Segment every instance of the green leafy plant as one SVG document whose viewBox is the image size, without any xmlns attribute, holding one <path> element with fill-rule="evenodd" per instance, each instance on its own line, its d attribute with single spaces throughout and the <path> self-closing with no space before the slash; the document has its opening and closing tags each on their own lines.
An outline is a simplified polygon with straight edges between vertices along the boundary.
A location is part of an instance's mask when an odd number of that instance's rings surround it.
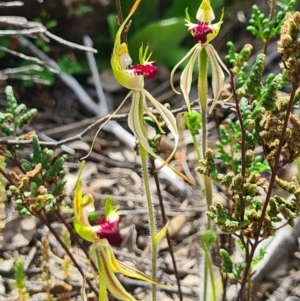
<svg viewBox="0 0 300 301">
<path fill-rule="evenodd" d="M 29 296 L 29 294 L 26 289 L 26 278 L 24 272 L 24 265 L 22 260 L 21 259 L 17 259 L 15 262 L 14 269 L 14 275 L 16 282 L 16 284 L 15 284 L 18 291 L 18 297 L 20 301 L 24 301 L 28 300 Z"/>
<path fill-rule="evenodd" d="M 270 14 L 267 18 L 257 5 L 253 5 L 252 10 L 252 14 L 248 24 L 250 24 L 246 29 L 251 32 L 254 36 L 262 41 L 264 45 L 264 53 L 266 53 L 266 48 L 270 40 L 271 39 L 279 35 L 281 29 L 283 24 L 286 13 L 292 11 L 294 8 L 296 1 L 292 0 L 287 2 L 282 10 L 280 10 L 275 16 L 275 5 L 272 5 Z"/>
<path fill-rule="evenodd" d="M 264 82 L 262 77 L 265 67 L 266 54 L 258 54 L 250 71 L 247 62 L 252 46 L 246 45 L 239 54 L 234 52 L 233 45 L 229 44 L 229 53 L 227 57 L 232 65 L 231 71 L 233 95 L 236 104 L 237 122 L 227 121 L 229 131 L 222 125 L 220 129 L 221 140 L 217 144 L 218 152 L 215 156 L 211 149 L 205 150 L 205 158 L 200 161 L 197 171 L 224 185 L 230 196 L 227 205 L 218 202 L 209 207 L 207 214 L 224 233 L 238 237 L 245 256 L 245 262 L 234 264 L 227 251 L 222 249 L 220 253 L 222 257 L 222 271 L 242 284 L 236 300 L 243 300 L 244 289 L 248 285 L 248 299 L 251 298 L 250 284 L 252 270 L 256 263 L 263 258 L 264 253 L 262 250 L 257 258 L 253 257 L 260 242 L 276 233 L 278 222 L 283 220 L 293 226 L 295 218 L 299 216 L 299 209 L 298 192 L 299 186 L 296 176 L 289 181 L 283 181 L 276 176 L 281 168 L 292 162 L 300 155 L 298 143 L 298 129 L 300 122 L 291 112 L 292 105 L 299 100 L 299 94 L 300 80 L 297 71 L 300 66 L 296 48 L 300 46 L 298 37 L 300 29 L 299 13 L 286 13 L 291 9 L 294 2 L 290 2 L 291 6 L 286 6 L 285 10 L 279 12 L 273 22 L 272 15 L 267 19 L 262 15 L 258 8 L 254 6 L 249 30 L 263 41 L 265 53 L 270 40 L 280 32 L 280 40 L 278 44 L 278 49 L 283 61 L 281 65 L 283 73 L 276 75 L 270 74 Z M 295 197 L 291 200 L 272 193 L 274 183 Z M 286 97 L 279 92 L 286 82 L 286 77 L 292 86 L 292 93 Z M 258 143 L 262 145 L 263 153 L 259 159 L 253 154 Z M 215 159 L 221 160 L 221 167 L 225 168 L 226 173 L 222 174 L 218 169 Z M 272 173 L 270 179 L 264 178 L 262 174 L 268 170 Z M 260 190 L 264 190 L 266 197 L 262 198 Z M 233 80 L 233 76 L 237 76 L 237 87 Z"/>
<path fill-rule="evenodd" d="M 11 86 L 7 86 L 5 90 L 7 103 L 6 109 L 6 113 L 0 113 L 0 131 L 8 136 L 16 136 L 16 131 L 21 128 L 25 125 L 30 123 L 31 119 L 37 114 L 37 110 L 33 109 L 27 110 L 26 105 L 24 104 L 18 104 L 14 96 L 13 91 Z"/>
</svg>

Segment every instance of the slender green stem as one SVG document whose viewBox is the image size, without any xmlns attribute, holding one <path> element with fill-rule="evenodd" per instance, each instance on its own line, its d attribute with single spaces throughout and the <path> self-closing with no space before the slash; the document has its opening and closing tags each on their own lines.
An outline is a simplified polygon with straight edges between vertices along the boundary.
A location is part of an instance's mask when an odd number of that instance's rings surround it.
<svg viewBox="0 0 300 301">
<path fill-rule="evenodd" d="M 251 296 L 252 284 L 251 286 L 252 282 L 250 278 L 249 277 L 247 288 L 247 301 L 251 301 Z"/>
<path fill-rule="evenodd" d="M 202 156 L 204 159 L 207 146 L 207 97 L 208 93 L 207 72 L 208 58 L 205 49 L 200 52 L 199 59 L 199 71 L 198 86 L 199 100 L 201 108 L 202 122 Z M 208 176 L 204 176 L 205 193 L 206 197 L 207 209 L 212 205 L 212 180 Z M 211 222 L 209 218 L 208 221 L 207 229 L 211 229 Z"/>
<path fill-rule="evenodd" d="M 211 287 L 212 289 L 213 301 L 217 301 L 216 287 L 215 284 L 213 271 L 213 267 L 210 254 L 207 246 L 205 245 L 204 249 L 205 255 L 206 266 L 208 267 L 208 271 L 210 276 Z"/>
<path fill-rule="evenodd" d="M 202 158 L 200 150 L 199 143 L 198 143 L 196 135 L 195 135 L 191 133 L 192 137 L 195 150 L 197 155 L 197 159 L 198 161 Z"/>
<path fill-rule="evenodd" d="M 207 146 L 207 127 L 206 123 L 207 107 L 208 84 L 207 81 L 207 54 L 204 48 L 200 53 L 198 63 L 199 61 L 199 68 L 198 89 L 198 93 L 201 110 L 202 120 L 202 156 L 204 157 Z"/>
<path fill-rule="evenodd" d="M 151 240 L 152 254 L 152 278 L 156 280 L 157 270 L 157 245 L 155 239 L 156 234 L 156 230 L 154 210 L 152 202 L 149 178 L 148 166 L 147 162 L 148 158 L 148 154 L 145 148 L 140 144 L 139 145 L 141 159 L 142 171 L 145 191 L 147 203 L 149 218 L 149 224 Z M 142 94 L 140 94 L 139 103 L 139 113 L 140 123 L 143 123 L 143 105 L 144 99 Z M 157 285 L 152 283 L 152 301 L 156 301 L 157 289 Z"/>
<path fill-rule="evenodd" d="M 198 61 L 199 65 L 198 89 L 199 99 L 201 109 L 202 125 L 202 156 L 204 159 L 207 146 L 207 99 L 208 91 L 207 74 L 208 56 L 204 48 L 200 53 Z M 204 182 L 205 194 L 206 198 L 207 210 L 212 204 L 212 181 L 209 177 L 204 175 Z M 205 254 L 204 276 L 207 278 L 208 266 L 208 261 L 207 254 Z M 204 285 L 203 292 L 203 300 L 206 300 L 207 292 L 207 285 Z M 211 222 L 208 217 L 207 225 L 207 229 L 211 229 Z M 207 280 L 203 281 L 207 283 Z M 213 286 L 213 280 L 212 283 Z"/>
</svg>

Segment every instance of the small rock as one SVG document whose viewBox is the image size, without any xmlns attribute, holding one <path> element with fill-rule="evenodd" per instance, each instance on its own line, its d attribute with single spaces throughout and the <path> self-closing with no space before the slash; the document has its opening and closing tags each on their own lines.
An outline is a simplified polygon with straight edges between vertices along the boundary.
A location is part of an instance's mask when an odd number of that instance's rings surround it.
<svg viewBox="0 0 300 301">
<path fill-rule="evenodd" d="M 15 261 L 12 257 L 11 259 L 5 260 L 0 263 L 0 272 L 3 273 L 7 273 L 13 270 L 14 261 Z"/>
<path fill-rule="evenodd" d="M 23 247 L 28 245 L 30 241 L 27 239 L 20 233 L 19 233 L 15 235 L 13 239 L 12 244 L 15 248 L 18 248 Z"/>
<path fill-rule="evenodd" d="M 20 224 L 20 228 L 25 231 L 30 231 L 35 229 L 36 227 L 36 219 L 33 217 L 29 217 L 21 219 Z"/>
</svg>

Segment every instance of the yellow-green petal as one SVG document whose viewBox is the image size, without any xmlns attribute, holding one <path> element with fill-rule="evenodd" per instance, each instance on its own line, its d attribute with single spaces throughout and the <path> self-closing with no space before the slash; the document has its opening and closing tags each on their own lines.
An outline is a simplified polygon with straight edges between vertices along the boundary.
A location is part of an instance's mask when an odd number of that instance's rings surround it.
<svg viewBox="0 0 300 301">
<path fill-rule="evenodd" d="M 82 172 L 86 161 L 82 161 L 79 169 L 77 181 L 76 180 L 75 193 L 73 203 L 74 212 L 75 214 L 75 218 L 83 225 L 88 227 L 90 224 L 88 220 L 89 213 L 95 211 L 94 203 L 94 199 L 92 195 L 88 194 L 83 197 L 82 195 L 81 186 L 81 178 Z"/>
<path fill-rule="evenodd" d="M 170 131 L 174 138 L 174 146 L 173 150 L 169 156 L 164 162 L 163 160 L 163 164 L 156 169 L 157 170 L 161 169 L 164 166 L 170 162 L 170 161 L 173 157 L 177 149 L 179 141 L 179 137 L 177 125 L 176 120 L 173 114 L 163 105 L 154 98 L 148 91 L 144 89 L 143 92 L 145 97 L 149 99 L 151 103 L 158 112 L 159 114 L 166 124 L 167 127 Z M 159 156 L 158 159 L 162 160 Z"/>
<path fill-rule="evenodd" d="M 199 21 L 203 22 L 207 22 L 209 25 L 215 18 L 215 16 L 209 0 L 203 0 L 201 3 L 196 15 L 196 19 Z"/>
<path fill-rule="evenodd" d="M 124 275 L 128 277 L 137 279 L 150 283 L 159 285 L 167 288 L 167 286 L 156 280 L 135 269 L 128 265 L 124 264 L 124 263 L 117 260 L 111 250 L 110 246 L 109 245 L 106 249 L 106 254 L 109 262 L 109 266 L 111 267 L 113 271 Z"/>
<path fill-rule="evenodd" d="M 192 49 L 194 50 L 189 61 L 183 71 L 180 77 L 180 86 L 189 112 L 191 111 L 190 106 L 190 101 L 189 96 L 191 88 L 193 75 L 193 72 L 196 60 L 197 60 L 202 49 L 202 48 L 201 44 L 196 44 Z"/>
<path fill-rule="evenodd" d="M 141 90 L 144 85 L 144 77 L 141 75 L 137 75 L 131 74 L 129 70 L 125 70 L 127 66 L 124 66 L 124 61 L 130 60 L 130 56 L 127 47 L 126 43 L 121 43 L 121 34 L 124 29 L 126 24 L 137 8 L 141 1 L 142 0 L 136 0 L 128 15 L 119 28 L 116 35 L 114 46 L 112 54 L 111 61 L 112 70 L 116 79 L 120 84 L 128 89 L 133 90 Z M 127 62 L 125 65 L 129 65 Z"/>
<path fill-rule="evenodd" d="M 148 142 L 148 138 L 146 129 L 144 125 L 143 118 L 142 119 L 140 115 L 144 113 L 140 111 L 140 106 L 144 107 L 144 95 L 140 92 L 133 92 L 132 97 L 132 103 L 128 116 L 128 125 L 131 130 L 139 143 L 141 144 L 150 155 L 157 159 L 162 160 L 158 155 L 154 153 Z"/>
<path fill-rule="evenodd" d="M 219 56 L 212 45 L 208 44 L 205 48 L 206 51 L 210 62 L 212 74 L 212 78 L 213 98 L 213 102 L 209 110 L 209 113 L 211 113 L 215 105 L 215 104 L 219 97 L 221 92 L 224 87 L 224 82 L 225 76 L 220 64 L 221 60 Z M 222 62 L 222 66 L 229 74 L 229 72 L 225 65 Z"/>
<path fill-rule="evenodd" d="M 107 288 L 111 293 L 113 296 L 120 300 L 127 301 L 137 301 L 136 299 L 129 294 L 121 284 L 115 275 L 111 265 L 111 261 L 109 259 L 110 254 L 113 254 L 109 246 L 105 247 L 101 247 L 96 249 L 98 261 L 98 265 L 99 264 L 101 269 L 101 273 L 105 276 L 105 284 Z"/>
<path fill-rule="evenodd" d="M 170 83 L 172 88 L 175 93 L 180 94 L 180 92 L 175 89 L 174 84 L 174 76 L 175 72 L 182 63 L 190 56 L 194 53 L 195 49 L 199 47 L 199 44 L 195 44 L 188 52 L 174 67 L 171 72 L 170 79 Z"/>
<path fill-rule="evenodd" d="M 75 216 L 73 219 L 73 225 L 76 232 L 79 236 L 85 240 L 90 242 L 94 242 L 98 240 L 97 239 L 95 232 L 96 232 L 101 229 L 101 226 L 89 226 L 89 227 L 84 225 L 78 220 L 77 220 Z"/>
</svg>

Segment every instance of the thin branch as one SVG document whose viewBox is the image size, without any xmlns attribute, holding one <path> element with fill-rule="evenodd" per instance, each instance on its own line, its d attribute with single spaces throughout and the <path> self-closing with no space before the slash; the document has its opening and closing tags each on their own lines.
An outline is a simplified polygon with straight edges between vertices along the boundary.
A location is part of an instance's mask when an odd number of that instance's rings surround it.
<svg viewBox="0 0 300 301">
<path fill-rule="evenodd" d="M 2 46 L 0 46 L 0 49 L 4 51 L 20 58 L 28 61 L 32 61 L 40 65 L 45 66 L 46 66 L 46 64 L 45 62 L 41 60 L 36 57 L 28 56 L 24 54 L 10 49 Z M 54 73 L 58 73 L 58 70 L 54 69 L 49 66 L 46 67 L 50 70 L 50 71 Z M 3 73 L 3 71 L 0 72 Z"/>
<path fill-rule="evenodd" d="M 102 86 L 95 58 L 92 52 L 86 52 L 86 54 L 91 72 L 92 73 L 93 81 L 96 91 L 99 102 L 99 107 L 100 111 L 99 116 L 102 117 L 109 113 L 109 110 Z M 84 45 L 91 48 L 93 47 L 93 43 L 90 37 L 88 36 L 84 36 L 83 41 Z"/>
<path fill-rule="evenodd" d="M 30 65 L 26 66 L 13 68 L 9 68 L 2 70 L 0 70 L 0 75 L 5 75 L 17 73 L 23 72 L 27 72 L 33 70 L 33 71 L 37 71 L 39 72 L 44 70 L 44 68 L 38 65 Z"/>
<path fill-rule="evenodd" d="M 60 43 L 68 46 L 72 48 L 74 48 L 85 51 L 89 51 L 95 53 L 97 53 L 97 50 L 92 48 L 83 46 L 72 42 L 67 41 L 53 34 L 46 30 L 45 35 L 54 40 L 55 40 Z"/>
<path fill-rule="evenodd" d="M 24 4 L 23 2 L 19 1 L 12 1 L 10 2 L 0 2 L 0 7 L 6 7 L 19 6 L 23 6 Z"/>
</svg>

